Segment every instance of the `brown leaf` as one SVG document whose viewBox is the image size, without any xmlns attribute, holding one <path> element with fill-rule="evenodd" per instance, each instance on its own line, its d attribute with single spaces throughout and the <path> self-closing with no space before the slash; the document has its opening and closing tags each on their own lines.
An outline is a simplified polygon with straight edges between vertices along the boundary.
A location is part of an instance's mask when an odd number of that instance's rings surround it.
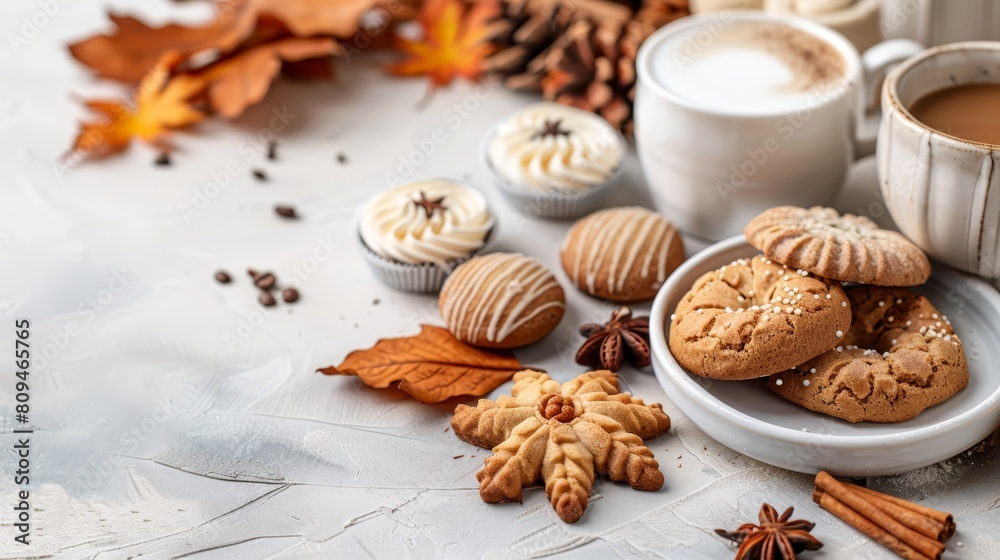
<svg viewBox="0 0 1000 560">
<path fill-rule="evenodd" d="M 379 340 L 373 348 L 351 352 L 340 365 L 319 369 L 324 374 L 358 375 L 366 385 L 375 388 L 386 388 L 399 381 L 399 388 L 423 403 L 438 403 L 455 396 L 482 396 L 512 377 L 513 373 L 525 369 L 511 352 L 486 350 L 470 346 L 458 340 L 446 329 L 423 324 L 420 334 L 415 336 Z"/>
<path fill-rule="evenodd" d="M 255 12 L 268 14 L 282 20 L 294 35 L 302 37 L 316 35 L 330 35 L 343 38 L 353 35 L 362 16 L 367 12 L 383 2 L 379 0 L 247 0 Z"/>
<path fill-rule="evenodd" d="M 292 62 L 286 61 L 283 65 L 281 71 L 283 76 L 293 80 L 329 80 L 334 78 L 334 70 L 330 58 L 315 58 Z"/>
<path fill-rule="evenodd" d="M 98 35 L 70 45 L 69 50 L 76 59 L 95 70 L 98 76 L 135 84 L 152 69 L 164 53 L 172 51 L 186 57 L 192 54 L 209 49 L 217 49 L 224 52 L 230 51 L 249 35 L 255 23 L 256 16 L 243 8 L 221 12 L 216 19 L 204 26 L 193 27 L 171 24 L 160 27 L 152 27 L 132 17 L 109 14 L 110 21 L 118 28 L 108 35 Z"/>
<path fill-rule="evenodd" d="M 109 14 L 109 18 L 116 28 L 112 33 L 92 37 L 69 46 L 70 53 L 81 62 L 95 70 L 99 76 L 131 83 L 137 82 L 151 69 L 162 54 L 169 51 L 180 53 L 185 59 L 206 51 L 220 56 L 253 45 L 255 31 L 270 20 L 278 20 L 286 36 L 308 37 L 322 35 L 344 38 L 352 37 L 357 30 L 359 21 L 364 14 L 385 1 L 381 0 L 230 0 L 217 3 L 217 17 L 205 25 L 193 27 L 175 24 L 153 27 L 129 16 Z M 405 16 L 403 6 L 396 10 Z"/>
<path fill-rule="evenodd" d="M 335 40 L 328 38 L 288 38 L 262 44 L 222 60 L 195 74 L 207 84 L 208 101 L 215 112 L 227 118 L 237 117 L 247 108 L 263 99 L 270 87 L 271 83 L 282 68 L 282 61 L 295 62 L 319 58 L 342 53 L 341 47 Z"/>
</svg>

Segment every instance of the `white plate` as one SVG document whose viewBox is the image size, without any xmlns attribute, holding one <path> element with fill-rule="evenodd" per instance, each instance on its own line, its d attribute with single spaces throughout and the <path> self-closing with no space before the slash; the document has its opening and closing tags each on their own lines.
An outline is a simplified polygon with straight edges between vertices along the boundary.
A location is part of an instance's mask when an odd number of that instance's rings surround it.
<svg viewBox="0 0 1000 560">
<path fill-rule="evenodd" d="M 950 320 L 965 346 L 970 370 L 970 385 L 950 399 L 905 422 L 886 424 L 865 422 L 854 424 L 801 408 L 768 391 L 763 380 L 715 381 L 687 373 L 674 359 L 666 343 L 668 317 L 698 276 L 738 259 L 760 253 L 739 236 L 715 244 L 686 262 L 673 273 L 656 297 L 651 311 L 651 338 L 654 370 L 661 385 L 677 408 L 708 435 L 736 451 L 772 465 L 804 473 L 815 473 L 823 469 L 842 476 L 876 476 L 902 472 L 939 462 L 968 449 L 991 433 L 1000 423 L 1000 293 L 980 279 L 937 266 L 928 284 L 912 289 L 928 297 Z"/>
</svg>

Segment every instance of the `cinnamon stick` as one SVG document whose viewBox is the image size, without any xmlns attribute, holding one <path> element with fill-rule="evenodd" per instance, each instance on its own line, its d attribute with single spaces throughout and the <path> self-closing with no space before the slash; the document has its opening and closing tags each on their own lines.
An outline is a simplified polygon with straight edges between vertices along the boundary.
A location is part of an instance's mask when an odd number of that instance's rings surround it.
<svg viewBox="0 0 1000 560">
<path fill-rule="evenodd" d="M 956 528 L 953 516 L 949 513 L 924 506 L 894 496 L 883 494 L 871 489 L 849 483 L 843 483 L 845 486 L 869 496 L 876 496 L 899 507 L 906 509 L 925 516 L 940 523 L 944 526 L 944 532 L 940 540 L 945 542 L 953 536 Z"/>
<path fill-rule="evenodd" d="M 890 497 L 874 491 L 868 492 L 860 492 L 857 486 L 847 483 L 843 483 L 845 487 L 867 500 L 876 507 L 911 529 L 923 535 L 943 543 L 949 538 L 948 529 L 945 524 L 920 513 L 904 507 L 888 499 Z"/>
<path fill-rule="evenodd" d="M 863 516 L 925 556 L 935 560 L 939 559 L 945 547 L 942 543 L 923 535 L 904 525 L 874 505 L 861 494 L 851 490 L 826 472 L 820 472 L 816 478 L 816 485 L 826 493 Z"/>
<path fill-rule="evenodd" d="M 926 556 L 869 520 L 863 515 L 852 509 L 821 489 L 816 487 L 813 496 L 813 501 L 845 522 L 889 549 L 906 560 L 930 560 L 930 557 Z"/>
</svg>

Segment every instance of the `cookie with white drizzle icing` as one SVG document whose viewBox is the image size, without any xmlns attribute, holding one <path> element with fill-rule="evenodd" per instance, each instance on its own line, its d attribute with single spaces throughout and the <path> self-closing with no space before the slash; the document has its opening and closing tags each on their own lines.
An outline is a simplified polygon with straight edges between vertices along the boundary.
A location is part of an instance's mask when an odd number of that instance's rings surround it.
<svg viewBox="0 0 1000 560">
<path fill-rule="evenodd" d="M 582 218 L 568 232 L 561 249 L 561 260 L 563 268 L 570 280 L 581 290 L 591 295 L 618 302 L 631 302 L 651 299 L 669 275 L 685 259 L 683 243 L 680 234 L 671 222 L 652 211 L 636 206 L 603 210 Z"/>
<path fill-rule="evenodd" d="M 447 327 L 456 338 L 473 345 L 492 348 L 514 348 L 535 342 L 551 332 L 562 318 L 565 308 L 565 294 L 554 275 L 537 260 L 520 254 L 494 253 L 474 258 L 456 268 L 446 281 L 439 296 L 439 309 Z"/>
</svg>

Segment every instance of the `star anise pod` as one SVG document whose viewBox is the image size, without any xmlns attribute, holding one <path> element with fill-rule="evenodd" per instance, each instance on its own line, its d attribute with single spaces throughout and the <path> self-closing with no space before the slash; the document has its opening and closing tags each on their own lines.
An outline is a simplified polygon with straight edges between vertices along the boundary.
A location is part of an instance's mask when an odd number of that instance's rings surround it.
<svg viewBox="0 0 1000 560">
<path fill-rule="evenodd" d="M 420 199 L 413 200 L 414 204 L 423 208 L 426 214 L 427 218 L 431 218 L 436 210 L 440 209 L 442 213 L 448 208 L 441 203 L 444 201 L 444 197 L 440 197 L 436 199 L 428 199 L 426 193 L 420 190 Z"/>
<path fill-rule="evenodd" d="M 579 328 L 580 335 L 588 337 L 576 354 L 576 360 L 578 364 L 601 368 L 616 372 L 620 369 L 626 358 L 637 367 L 643 367 L 650 364 L 649 329 L 649 317 L 633 317 L 630 307 L 623 306 L 614 311 L 609 322 L 603 325 L 595 323 L 586 323 Z"/>
<path fill-rule="evenodd" d="M 548 136 L 568 136 L 571 132 L 562 128 L 561 127 L 562 120 L 560 119 L 553 121 L 549 120 L 545 120 L 542 128 L 537 131 L 532 137 L 532 139 L 544 138 Z"/>
<path fill-rule="evenodd" d="M 779 516 L 771 505 L 764 503 L 759 513 L 759 525 L 748 523 L 742 525 L 734 532 L 716 529 L 716 533 L 741 545 L 736 553 L 735 560 L 795 560 L 796 554 L 806 550 L 817 550 L 823 546 L 821 542 L 809 533 L 816 524 L 802 519 L 790 520 L 794 508 L 790 507 Z"/>
</svg>

